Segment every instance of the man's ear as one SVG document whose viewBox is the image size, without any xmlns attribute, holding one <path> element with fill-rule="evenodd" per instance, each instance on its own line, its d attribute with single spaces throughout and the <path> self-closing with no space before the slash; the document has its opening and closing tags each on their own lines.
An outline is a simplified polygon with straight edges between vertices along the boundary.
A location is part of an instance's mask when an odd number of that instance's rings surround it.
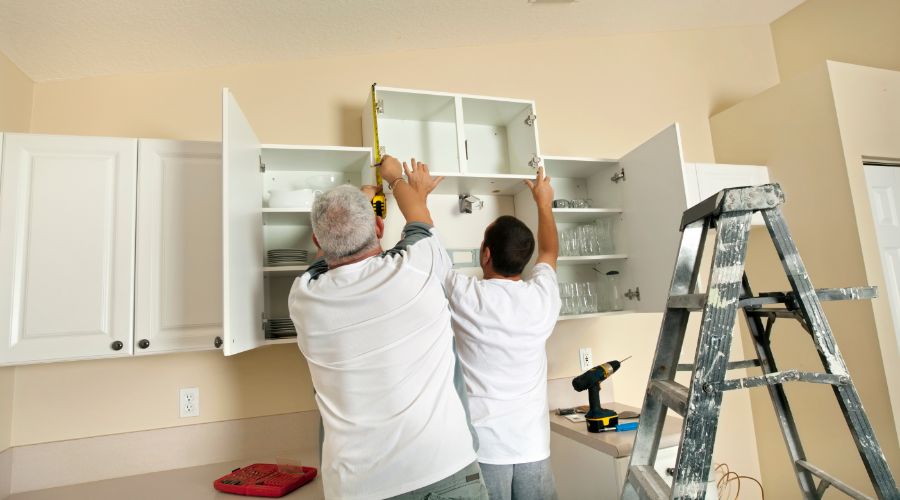
<svg viewBox="0 0 900 500">
<path fill-rule="evenodd" d="M 375 220 L 376 232 L 376 236 L 379 240 L 383 237 L 384 231 L 384 221 L 382 217 L 378 216 L 377 215 Z"/>
<path fill-rule="evenodd" d="M 317 249 L 321 250 L 321 247 L 319 243 L 315 234 L 313 234 L 312 237 L 313 242 Z"/>
<path fill-rule="evenodd" d="M 482 245 L 480 254 L 481 266 L 484 267 L 488 263 L 489 263 L 491 259 L 490 250 L 486 245 Z"/>
</svg>

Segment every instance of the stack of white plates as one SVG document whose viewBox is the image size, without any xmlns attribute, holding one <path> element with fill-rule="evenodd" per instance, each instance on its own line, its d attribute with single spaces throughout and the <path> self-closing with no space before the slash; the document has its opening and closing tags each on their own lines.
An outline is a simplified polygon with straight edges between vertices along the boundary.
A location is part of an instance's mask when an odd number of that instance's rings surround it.
<svg viewBox="0 0 900 500">
<path fill-rule="evenodd" d="M 267 320 L 266 336 L 269 338 L 276 338 L 295 337 L 297 334 L 293 323 L 290 318 L 276 318 Z"/>
<path fill-rule="evenodd" d="M 275 249 L 267 251 L 267 256 L 268 264 L 272 266 L 289 265 L 295 265 L 306 264 L 308 257 L 308 250 L 288 249 Z"/>
</svg>

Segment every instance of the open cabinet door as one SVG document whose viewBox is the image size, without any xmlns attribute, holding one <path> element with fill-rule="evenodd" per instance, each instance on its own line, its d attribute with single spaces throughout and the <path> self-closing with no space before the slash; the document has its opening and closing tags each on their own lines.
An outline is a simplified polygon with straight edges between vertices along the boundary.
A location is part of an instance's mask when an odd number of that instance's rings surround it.
<svg viewBox="0 0 900 500">
<path fill-rule="evenodd" d="M 223 89 L 222 142 L 223 188 L 223 317 L 224 355 L 231 355 L 252 349 L 264 343 L 265 336 L 263 326 L 264 282 L 263 271 L 264 255 L 262 209 L 262 176 L 260 172 L 260 143 L 235 99 L 227 89 Z"/>
<path fill-rule="evenodd" d="M 686 206 L 686 193 L 683 174 L 680 135 L 677 124 L 673 124 L 627 154 L 619 162 L 625 172 L 623 218 L 623 234 L 628 256 L 625 267 L 623 288 L 640 290 L 640 300 L 630 300 L 625 304 L 626 309 L 642 312 L 659 312 L 664 311 L 680 240 L 679 224 Z"/>
</svg>

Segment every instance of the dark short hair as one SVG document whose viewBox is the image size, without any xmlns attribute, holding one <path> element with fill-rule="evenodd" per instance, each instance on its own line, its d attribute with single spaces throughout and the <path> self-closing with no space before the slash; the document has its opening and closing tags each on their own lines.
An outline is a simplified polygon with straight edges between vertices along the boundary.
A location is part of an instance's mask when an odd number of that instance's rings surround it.
<svg viewBox="0 0 900 500">
<path fill-rule="evenodd" d="M 493 268 L 496 272 L 506 277 L 515 276 L 521 274 L 534 252 L 535 242 L 532 231 L 520 220 L 512 216 L 505 215 L 500 217 L 485 231 L 484 244 L 490 251 Z"/>
</svg>

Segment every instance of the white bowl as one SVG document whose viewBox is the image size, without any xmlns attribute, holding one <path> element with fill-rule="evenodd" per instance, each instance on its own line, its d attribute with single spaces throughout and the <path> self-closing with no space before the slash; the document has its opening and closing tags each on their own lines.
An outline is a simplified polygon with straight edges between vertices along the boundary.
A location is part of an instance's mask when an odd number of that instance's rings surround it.
<svg viewBox="0 0 900 500">
<path fill-rule="evenodd" d="M 305 185 L 313 189 L 325 191 L 343 184 L 343 179 L 341 176 L 334 174 L 323 174 L 319 175 L 311 176 L 304 180 Z"/>
</svg>

